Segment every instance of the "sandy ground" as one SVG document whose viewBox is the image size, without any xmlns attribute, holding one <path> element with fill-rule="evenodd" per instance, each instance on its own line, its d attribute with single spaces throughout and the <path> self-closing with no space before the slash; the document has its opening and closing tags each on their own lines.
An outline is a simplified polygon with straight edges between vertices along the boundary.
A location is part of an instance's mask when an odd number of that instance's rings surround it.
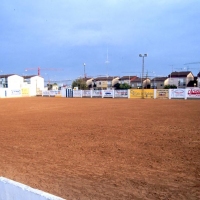
<svg viewBox="0 0 200 200">
<path fill-rule="evenodd" d="M 200 199 L 200 100 L 165 100 L 101 99 L 77 99 L 36 97 L 32 98 L 0 99 L 0 175 L 67 199 L 112 199 L 137 199 L 156 199 L 193 200 Z"/>
</svg>

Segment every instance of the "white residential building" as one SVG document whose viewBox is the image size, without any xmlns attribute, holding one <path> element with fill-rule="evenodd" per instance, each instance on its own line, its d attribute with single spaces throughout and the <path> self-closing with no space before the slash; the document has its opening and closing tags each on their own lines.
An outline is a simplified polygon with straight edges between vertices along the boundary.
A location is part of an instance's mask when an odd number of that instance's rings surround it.
<svg viewBox="0 0 200 200">
<path fill-rule="evenodd" d="M 188 85 L 190 81 L 194 81 L 194 76 L 191 71 L 181 71 L 179 72 L 172 72 L 165 81 L 164 84 L 165 85 L 176 85 L 178 87 L 184 88 L 188 86 L 186 85 Z"/>
</svg>

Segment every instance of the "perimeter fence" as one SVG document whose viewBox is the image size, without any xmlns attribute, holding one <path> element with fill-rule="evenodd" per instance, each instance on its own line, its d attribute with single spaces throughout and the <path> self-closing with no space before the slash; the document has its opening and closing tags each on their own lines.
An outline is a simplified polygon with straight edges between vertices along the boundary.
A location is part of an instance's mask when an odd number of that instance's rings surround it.
<svg viewBox="0 0 200 200">
<path fill-rule="evenodd" d="M 111 90 L 113 89 L 107 90 L 74 90 L 70 88 L 63 88 L 60 90 L 49 90 L 37 91 L 37 93 L 33 95 L 33 94 L 23 88 L 21 89 L 16 89 L 0 88 L 0 98 L 4 98 L 11 97 L 9 98 L 18 97 L 43 96 L 44 97 L 54 97 L 75 98 L 121 98 L 138 99 L 142 98 L 147 99 L 200 99 L 200 88 L 187 88 L 181 89 L 183 88 L 173 89 L 143 89 L 145 90 L 140 89 L 118 90 Z"/>
<path fill-rule="evenodd" d="M 119 98 L 140 99 L 142 98 L 147 99 L 200 99 L 200 88 L 187 88 L 183 89 L 179 88 L 177 89 L 143 89 L 145 90 L 139 89 L 119 90 L 80 90 L 64 89 L 60 92 L 60 96 L 62 97 L 73 98 Z M 50 90 L 48 96 L 52 96 Z M 45 91 L 43 96 L 47 96 Z M 57 96 L 55 91 L 55 97 Z"/>
</svg>

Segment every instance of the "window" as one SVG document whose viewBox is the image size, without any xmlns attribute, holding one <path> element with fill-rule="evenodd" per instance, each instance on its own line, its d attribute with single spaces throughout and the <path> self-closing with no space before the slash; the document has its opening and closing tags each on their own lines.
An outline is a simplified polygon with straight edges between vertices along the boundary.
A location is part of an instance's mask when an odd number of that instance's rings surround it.
<svg viewBox="0 0 200 200">
<path fill-rule="evenodd" d="M 99 82 L 99 85 L 101 85 L 101 82 Z"/>
<path fill-rule="evenodd" d="M 30 84 L 30 79 L 24 79 L 24 82 L 28 84 Z"/>
<path fill-rule="evenodd" d="M 163 84 L 160 84 L 160 86 L 163 86 Z"/>
</svg>

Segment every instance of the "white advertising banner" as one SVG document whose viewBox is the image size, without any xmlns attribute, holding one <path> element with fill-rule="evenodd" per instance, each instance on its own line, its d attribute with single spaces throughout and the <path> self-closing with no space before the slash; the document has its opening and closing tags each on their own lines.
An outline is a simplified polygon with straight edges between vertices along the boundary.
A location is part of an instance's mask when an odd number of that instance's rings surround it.
<svg viewBox="0 0 200 200">
<path fill-rule="evenodd" d="M 114 90 L 102 90 L 102 98 L 114 98 Z"/>
<path fill-rule="evenodd" d="M 43 92 L 42 90 L 42 96 L 49 96 L 50 95 L 48 90 L 44 90 Z"/>
<path fill-rule="evenodd" d="M 169 93 L 170 98 L 180 98 L 184 99 L 185 97 L 185 89 L 170 89 L 169 91 L 170 95 Z"/>
<path fill-rule="evenodd" d="M 54 97 L 59 94 L 60 91 L 56 90 L 50 90 L 49 93 L 50 96 L 53 97 Z"/>
<path fill-rule="evenodd" d="M 21 90 L 19 89 L 14 89 L 16 90 L 11 90 L 11 96 L 16 96 L 17 97 L 21 96 Z"/>
<path fill-rule="evenodd" d="M 200 88 L 186 88 L 186 98 L 200 98 Z"/>
<path fill-rule="evenodd" d="M 128 90 L 115 90 L 114 93 L 114 97 L 117 97 L 122 98 L 120 97 L 124 98 L 128 98 Z"/>
<path fill-rule="evenodd" d="M 91 97 L 91 90 L 82 90 L 82 97 Z"/>
<path fill-rule="evenodd" d="M 102 91 L 100 90 L 92 90 L 92 97 L 102 97 Z"/>
<path fill-rule="evenodd" d="M 82 97 L 82 90 L 73 90 L 73 97 Z"/>
</svg>

